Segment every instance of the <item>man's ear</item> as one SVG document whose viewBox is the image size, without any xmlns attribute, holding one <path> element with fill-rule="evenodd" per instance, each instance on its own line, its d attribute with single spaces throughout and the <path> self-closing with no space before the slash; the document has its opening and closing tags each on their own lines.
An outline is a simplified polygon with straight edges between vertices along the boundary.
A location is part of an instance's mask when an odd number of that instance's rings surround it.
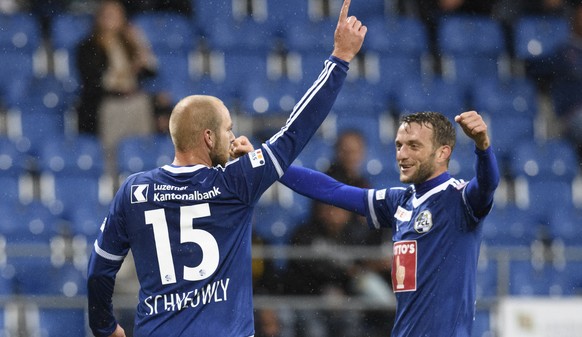
<svg viewBox="0 0 582 337">
<path fill-rule="evenodd" d="M 207 129 L 204 132 L 204 141 L 207 147 L 209 148 L 213 148 L 215 139 L 214 139 L 215 137 L 212 131 L 213 130 Z"/>
<path fill-rule="evenodd" d="M 444 145 L 440 147 L 437 153 L 438 155 L 438 159 L 441 161 L 446 162 L 450 159 L 452 152 L 452 150 L 450 146 L 448 145 Z"/>
</svg>

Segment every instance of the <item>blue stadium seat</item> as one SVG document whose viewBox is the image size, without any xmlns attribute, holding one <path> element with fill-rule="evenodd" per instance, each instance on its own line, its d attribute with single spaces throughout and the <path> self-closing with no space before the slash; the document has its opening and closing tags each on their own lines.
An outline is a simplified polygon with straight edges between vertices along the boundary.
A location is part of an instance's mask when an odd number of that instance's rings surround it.
<svg viewBox="0 0 582 337">
<path fill-rule="evenodd" d="M 21 150 L 33 156 L 37 156 L 41 146 L 45 143 L 47 139 L 53 139 L 62 137 L 65 133 L 65 123 L 64 112 L 61 107 L 48 107 L 43 105 L 39 105 L 34 102 L 23 102 L 19 108 L 10 109 L 6 114 L 7 120 L 8 136 L 17 143 Z"/>
<path fill-rule="evenodd" d="M 373 20 L 366 24 L 369 28 L 369 33 L 364 47 L 368 56 L 375 55 L 378 59 L 378 85 L 388 92 L 393 95 L 399 91 L 402 82 L 413 80 L 419 81 L 427 76 L 425 64 L 425 60 L 428 53 L 428 36 L 424 25 L 416 19 L 399 17 L 392 17 L 387 20 Z"/>
<path fill-rule="evenodd" d="M 78 136 L 54 138 L 49 142 L 45 142 L 40 149 L 40 154 L 38 162 L 41 173 L 50 173 L 56 175 L 81 176 L 98 178 L 103 174 L 104 164 L 103 150 L 100 142 L 97 137 L 88 135 L 78 135 Z"/>
<path fill-rule="evenodd" d="M 494 140 L 495 149 L 502 160 L 507 160 L 514 150 L 516 139 L 522 141 L 533 141 L 535 136 L 534 129 L 534 121 L 538 115 L 537 92 L 533 83 L 527 79 L 515 79 L 502 80 L 495 79 L 483 79 L 472 89 L 472 105 L 483 114 L 490 128 L 490 132 Z"/>
<path fill-rule="evenodd" d="M 493 116 L 513 115 L 514 114 L 526 115 L 531 118 L 535 118 L 538 112 L 537 91 L 534 83 L 530 80 L 526 78 L 512 78 L 507 80 L 491 79 L 487 79 L 481 80 L 477 86 L 473 88 L 471 95 L 473 105 L 480 111 L 484 111 Z"/>
<path fill-rule="evenodd" d="M 492 336 L 494 329 L 493 325 L 492 327 L 491 311 L 485 310 L 477 310 L 475 314 L 471 336 L 474 337 L 483 337 Z"/>
<path fill-rule="evenodd" d="M 315 21 L 311 21 L 304 24 L 292 25 L 287 29 L 289 29 L 285 36 L 284 44 L 289 51 L 301 53 L 322 53 L 327 56 L 328 56 L 333 45 L 333 33 L 338 20 L 334 19 L 329 19 L 328 18 Z"/>
<path fill-rule="evenodd" d="M 37 201 L 33 201 L 27 205 L 16 204 L 12 204 L 5 211 L 4 215 L 0 217 L 1 235 L 6 239 L 7 247 L 32 244 L 44 246 L 48 246 L 52 238 L 59 235 L 61 228 L 60 220 L 54 215 L 41 203 Z"/>
<path fill-rule="evenodd" d="M 194 12 L 194 24 L 202 30 L 205 31 L 205 27 L 211 27 L 216 20 L 229 20 L 237 18 L 239 13 L 235 14 L 233 6 L 235 2 L 231 1 L 211 0 L 192 0 L 192 5 Z"/>
<path fill-rule="evenodd" d="M 353 115 L 356 111 L 358 115 L 366 115 L 378 118 L 382 114 L 388 111 L 389 99 L 388 95 L 382 87 L 360 78 L 355 80 L 345 82 L 341 91 L 336 99 L 332 110 L 340 115 Z"/>
<path fill-rule="evenodd" d="M 261 52 L 247 52 L 249 53 L 215 51 L 213 55 L 218 60 L 223 61 L 218 63 L 218 72 L 222 72 L 221 76 L 216 77 L 215 82 L 220 86 L 224 86 L 223 90 L 228 90 L 230 96 L 238 98 L 242 95 L 243 89 L 250 80 L 257 81 L 263 81 L 268 79 L 267 72 L 267 63 L 268 55 Z"/>
<path fill-rule="evenodd" d="M 73 208 L 69 211 L 70 231 L 72 236 L 79 236 L 84 237 L 89 244 L 92 244 L 97 237 L 104 219 L 107 215 L 108 209 L 108 205 L 104 205 L 101 203 L 92 203 Z"/>
<path fill-rule="evenodd" d="M 174 154 L 174 150 L 169 136 L 162 135 L 160 136 L 135 136 L 126 138 L 121 141 L 118 148 L 118 166 L 121 176 L 125 176 L 134 173 L 151 169 L 172 163 Z"/>
<path fill-rule="evenodd" d="M 366 1 L 353 1 L 350 5 L 349 15 L 354 15 L 365 24 L 366 24 L 376 18 L 383 18 L 390 14 L 390 8 L 387 8 L 388 4 L 388 1 L 382 0 L 368 0 Z M 339 13 L 339 8 L 343 2 L 340 1 L 330 2 L 338 8 L 334 12 Z"/>
<path fill-rule="evenodd" d="M 560 16 L 551 16 L 542 15 L 538 16 L 522 16 L 515 22 L 512 28 L 513 34 L 513 43 L 516 57 L 522 60 L 533 60 L 551 56 L 556 50 L 559 47 L 569 39 L 570 35 L 570 26 L 567 18 Z"/>
<path fill-rule="evenodd" d="M 301 152 L 293 164 L 321 171 L 326 171 L 330 166 L 333 155 L 333 146 L 331 141 L 318 135 L 315 135 Z"/>
<path fill-rule="evenodd" d="M 263 23 L 259 23 L 249 18 L 241 21 L 224 19 L 216 21 L 213 26 L 205 37 L 209 48 L 213 50 L 219 50 L 227 52 L 245 52 L 252 51 L 258 53 L 262 53 L 266 54 L 274 48 L 275 44 L 276 32 L 270 30 L 270 27 Z"/>
<path fill-rule="evenodd" d="M 0 47 L 0 62 L 5 65 L 10 65 L 4 67 L 0 81 L 0 97 L 6 97 L 12 90 L 10 87 L 20 80 L 31 78 L 38 74 L 38 65 L 35 65 L 35 53 L 39 50 L 41 42 L 41 32 L 40 27 L 35 17 L 31 14 L 19 13 L 13 14 L 0 14 Z"/>
<path fill-rule="evenodd" d="M 498 295 L 498 281 L 499 275 L 498 264 L 497 260 L 481 256 L 478 263 L 476 281 L 476 295 L 478 300 L 488 300 L 495 299 Z"/>
<path fill-rule="evenodd" d="M 66 218 L 70 218 L 73 211 L 78 208 L 96 204 L 103 205 L 108 204 L 112 197 L 113 191 L 113 185 L 104 175 L 104 159 L 101 145 L 97 137 L 85 135 L 80 136 L 55 138 L 41 147 L 38 162 L 38 167 L 40 175 L 40 198 L 44 204 L 51 208 L 52 212 Z"/>
<path fill-rule="evenodd" d="M 80 81 L 76 63 L 77 45 L 90 34 L 93 24 L 93 15 L 81 14 L 60 13 L 54 17 L 52 21 L 50 34 L 53 50 L 54 70 L 56 77 L 73 85 L 72 89 L 76 90 Z"/>
<path fill-rule="evenodd" d="M 71 308 L 49 307 L 39 307 L 33 310 L 30 306 L 27 311 L 27 320 L 31 322 L 27 327 L 27 332 L 28 336 L 61 336 L 65 335 L 86 336 L 88 323 L 86 319 L 86 313 L 84 308 Z"/>
<path fill-rule="evenodd" d="M 504 208 L 494 207 L 490 214 L 485 219 L 483 225 L 483 243 L 489 246 L 516 246 L 529 247 L 533 241 L 537 239 L 539 234 L 540 225 L 536 217 L 528 211 L 520 209 L 511 203 Z"/>
<path fill-rule="evenodd" d="M 324 61 L 329 57 L 329 52 L 314 51 L 300 52 L 302 53 L 292 51 L 289 57 L 295 60 L 297 69 L 291 69 L 292 74 L 292 80 L 297 81 L 302 84 L 309 84 L 313 83 L 324 68 Z M 298 72 L 298 75 L 293 74 Z"/>
<path fill-rule="evenodd" d="M 559 240 L 568 246 L 582 246 L 582 210 L 571 207 L 563 207 L 551 215 L 548 228 L 550 237 L 554 240 Z"/>
<path fill-rule="evenodd" d="M 40 189 L 41 199 L 44 204 L 51 209 L 51 212 L 65 219 L 71 219 L 74 209 L 90 207 L 93 205 L 100 205 L 105 206 L 112 200 L 113 192 L 113 182 L 109 179 L 90 176 L 53 175 L 55 174 L 44 174 L 41 178 Z"/>
<path fill-rule="evenodd" d="M 303 89 L 299 84 L 283 78 L 277 80 L 259 79 L 248 82 L 242 89 L 241 98 L 241 104 L 243 111 L 249 114 L 268 115 L 287 115 L 291 112 L 303 93 Z"/>
<path fill-rule="evenodd" d="M 270 30 L 275 32 L 280 36 L 285 36 L 289 34 L 290 28 L 294 26 L 307 24 L 311 19 L 309 5 L 309 0 L 282 1 L 278 0 L 267 0 L 267 17 L 266 24 L 270 26 Z"/>
<path fill-rule="evenodd" d="M 365 23 L 369 30 L 366 37 L 365 50 L 379 53 L 419 58 L 428 52 L 428 37 L 426 29 L 422 22 L 416 18 L 394 16 L 387 18 L 383 17 L 379 17 L 372 19 Z"/>
<path fill-rule="evenodd" d="M 27 169 L 27 158 L 25 154 L 18 149 L 17 145 L 8 138 L 0 136 L 0 186 L 2 186 L 0 193 L 0 203 L 24 202 L 31 200 L 33 196 L 33 188 L 32 181 L 25 179 L 30 176 Z M 27 180 L 30 183 L 26 184 Z"/>
<path fill-rule="evenodd" d="M 512 155 L 512 164 L 510 168 L 515 180 L 515 186 L 516 204 L 522 208 L 529 210 L 545 222 L 549 221 L 552 213 L 575 206 L 573 202 L 573 181 L 577 174 L 578 161 L 577 156 L 570 143 L 559 139 L 536 142 L 522 142 L 517 145 Z"/>
<path fill-rule="evenodd" d="M 539 266 L 534 266 L 531 260 L 515 260 L 510 262 L 510 270 L 509 295 L 520 296 L 569 296 L 573 294 L 573 288 L 566 286 L 569 283 L 564 283 L 564 278 L 565 274 L 551 264 L 545 263 Z"/>
<path fill-rule="evenodd" d="M 499 65 L 500 58 L 506 51 L 505 37 L 500 23 L 489 17 L 454 15 L 442 17 L 439 21 L 437 31 L 437 47 L 443 59 L 443 72 L 446 77 L 468 86 L 475 85 L 474 79 L 494 78 L 500 76 Z"/>
<path fill-rule="evenodd" d="M 400 114 L 405 114 L 423 111 L 435 111 L 443 114 L 452 120 L 454 116 L 463 111 L 466 106 L 466 98 L 460 86 L 456 83 L 439 78 L 422 80 L 418 79 L 410 79 L 401 81 L 395 94 L 395 104 L 396 108 Z"/>
<path fill-rule="evenodd" d="M 566 294 L 572 294 L 578 296 L 582 295 L 582 260 L 570 259 L 567 258 L 565 265 L 561 268 L 558 269 L 558 273 L 560 273 L 560 277 L 562 281 L 562 287 Z"/>
<path fill-rule="evenodd" d="M 512 155 L 513 160 L 512 173 L 515 176 L 522 176 L 530 180 L 557 180 L 571 183 L 577 173 L 577 168 L 578 158 L 572 144 L 562 139 L 552 139 L 552 140 L 532 142 L 528 141 L 518 142 Z"/>
<path fill-rule="evenodd" d="M 10 259 L 10 262 L 17 265 L 16 270 L 16 279 L 18 283 L 18 290 L 20 294 L 27 295 L 42 295 L 59 296 L 65 298 L 73 298 L 86 295 L 86 279 L 85 272 L 76 268 L 71 262 L 57 263 L 52 262 L 51 258 L 46 256 L 25 256 Z M 42 278 L 37 276 L 42 274 Z"/>
<path fill-rule="evenodd" d="M 472 141 L 468 141 L 462 142 L 458 141 L 455 146 L 453 150 L 449 164 L 449 173 L 453 176 L 458 179 L 462 179 L 468 181 L 474 177 L 475 177 L 475 163 L 476 159 L 475 150 L 475 146 Z M 463 133 L 460 130 L 459 133 Z"/>
<path fill-rule="evenodd" d="M 198 46 L 198 35 L 192 22 L 185 16 L 179 13 L 161 12 L 149 12 L 136 15 L 132 21 L 143 31 L 152 48 L 158 62 L 158 67 L 156 76 L 143 81 L 144 88 L 151 92 L 169 92 L 172 96 L 174 103 L 187 94 L 188 90 L 183 88 L 190 88 L 194 85 L 191 75 L 190 59 L 192 54 Z"/>
<path fill-rule="evenodd" d="M 196 49 L 198 36 L 195 27 L 184 15 L 178 13 L 166 12 L 149 12 L 139 14 L 131 20 L 142 30 L 157 56 L 158 52 L 164 54 L 170 53 L 187 52 Z"/>
<path fill-rule="evenodd" d="M 265 205 L 258 204 L 254 213 L 253 228 L 256 234 L 266 242 L 270 244 L 285 244 L 289 242 L 297 226 L 299 226 L 309 212 L 308 206 L 305 206 L 303 210 L 292 207 L 285 207 L 276 202 Z"/>
</svg>

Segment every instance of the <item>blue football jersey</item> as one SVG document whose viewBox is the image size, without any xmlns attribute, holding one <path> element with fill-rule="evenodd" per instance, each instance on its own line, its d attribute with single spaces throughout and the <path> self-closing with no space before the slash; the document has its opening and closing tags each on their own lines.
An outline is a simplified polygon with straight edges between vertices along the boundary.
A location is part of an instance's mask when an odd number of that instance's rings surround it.
<svg viewBox="0 0 582 337">
<path fill-rule="evenodd" d="M 367 196 L 368 212 L 368 223 L 372 228 L 391 227 L 393 236 L 392 282 L 397 301 L 396 317 L 392 335 L 396 337 L 447 336 L 465 337 L 470 336 L 474 313 L 476 271 L 482 234 L 480 224 L 482 219 L 475 216 L 465 197 L 466 183 L 452 178 L 446 173 L 430 181 L 432 188 L 418 197 L 413 187 L 372 190 L 368 190 Z"/>
<path fill-rule="evenodd" d="M 116 194 L 97 240 L 89 264 L 89 312 L 91 328 L 97 336 L 106 335 L 115 327 L 111 299 L 115 275 L 128 252 L 132 251 L 140 286 L 139 299 L 135 321 L 134 336 L 245 337 L 254 335 L 251 261 L 251 237 L 253 210 L 262 193 L 278 179 L 297 156 L 329 112 L 346 76 L 347 64 L 331 56 L 317 80 L 297 104 L 283 128 L 258 149 L 221 167 L 208 167 L 201 165 L 182 167 L 169 165 L 130 176 L 122 185 Z"/>
</svg>

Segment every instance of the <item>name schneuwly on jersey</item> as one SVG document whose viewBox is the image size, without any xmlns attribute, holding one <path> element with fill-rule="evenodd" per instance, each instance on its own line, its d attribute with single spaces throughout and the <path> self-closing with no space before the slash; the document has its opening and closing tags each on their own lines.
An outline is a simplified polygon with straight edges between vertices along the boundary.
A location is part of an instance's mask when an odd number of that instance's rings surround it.
<svg viewBox="0 0 582 337">
<path fill-rule="evenodd" d="M 203 191 L 186 191 L 186 187 L 180 187 L 169 185 L 164 185 L 154 184 L 153 201 L 160 202 L 172 200 L 180 200 L 195 201 L 211 199 L 216 197 L 221 194 L 219 187 L 214 186 L 211 190 Z M 149 184 L 143 184 L 141 185 L 131 185 L 131 203 L 140 203 L 148 201 L 148 196 Z"/>
<path fill-rule="evenodd" d="M 230 279 L 226 278 L 227 279 L 221 279 L 207 285 L 200 289 L 194 289 L 187 292 L 160 294 L 147 297 L 144 301 L 145 306 L 148 308 L 147 315 L 154 315 L 166 311 L 178 311 L 189 308 L 195 308 L 213 303 L 229 301 L 228 290 Z"/>
</svg>

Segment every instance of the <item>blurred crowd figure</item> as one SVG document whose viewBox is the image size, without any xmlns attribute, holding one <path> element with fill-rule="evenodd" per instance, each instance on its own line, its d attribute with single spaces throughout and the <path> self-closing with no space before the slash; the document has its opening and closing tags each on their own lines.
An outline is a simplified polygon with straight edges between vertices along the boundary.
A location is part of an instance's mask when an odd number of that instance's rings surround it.
<svg viewBox="0 0 582 337">
<path fill-rule="evenodd" d="M 338 180 L 354 186 L 363 187 L 370 187 L 369 182 L 363 174 L 363 165 L 366 155 L 366 140 L 360 131 L 355 129 L 348 129 L 340 133 L 334 145 L 334 157 L 326 173 Z"/>
<path fill-rule="evenodd" d="M 571 18 L 571 30 L 570 37 L 565 44 L 559 47 L 555 55 L 550 56 L 548 59 L 540 60 L 537 68 L 546 69 L 544 74 L 547 74 L 550 94 L 553 99 L 553 104 L 556 115 L 560 123 L 562 135 L 573 143 L 576 147 L 580 158 L 582 159 L 582 98 L 579 94 L 582 89 L 582 1 L 573 7 Z"/>
<path fill-rule="evenodd" d="M 156 59 L 143 33 L 128 21 L 122 2 L 114 0 L 102 1 L 95 15 L 93 29 L 87 38 L 80 43 L 77 50 L 77 64 L 82 85 L 79 105 L 77 109 L 79 133 L 98 134 L 104 147 L 109 174 L 115 174 L 116 149 L 119 142 L 126 136 L 151 134 L 154 130 L 154 114 L 152 102 L 148 93 L 140 87 L 140 80 L 144 77 L 156 75 Z"/>
</svg>

